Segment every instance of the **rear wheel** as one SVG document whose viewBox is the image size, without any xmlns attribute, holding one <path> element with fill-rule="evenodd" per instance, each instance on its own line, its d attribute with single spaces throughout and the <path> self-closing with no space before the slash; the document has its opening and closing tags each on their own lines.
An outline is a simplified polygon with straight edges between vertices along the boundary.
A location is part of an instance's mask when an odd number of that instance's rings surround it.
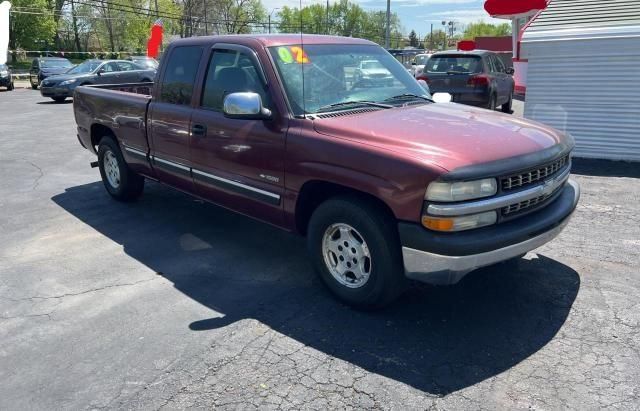
<svg viewBox="0 0 640 411">
<path fill-rule="evenodd" d="M 512 112 L 513 100 L 513 94 L 514 96 L 513 89 L 510 94 L 509 99 L 506 103 L 501 106 L 501 110 L 502 112 L 510 114 Z"/>
<path fill-rule="evenodd" d="M 34 90 L 38 88 L 38 85 L 36 84 L 31 83 L 32 90 L 33 88 Z"/>
<path fill-rule="evenodd" d="M 126 202 L 135 200 L 141 195 L 144 187 L 144 178 L 130 170 L 124 159 L 117 143 L 111 136 L 101 138 L 98 149 L 98 163 L 101 176 L 106 189 L 111 196 L 117 200 Z"/>
<path fill-rule="evenodd" d="M 314 211 L 309 224 L 308 237 L 308 246 L 315 269 L 329 289 L 341 300 L 348 304 L 358 308 L 370 309 L 384 306 L 395 300 L 403 290 L 406 283 L 404 275 L 400 244 L 394 219 L 369 200 L 355 196 L 346 196 L 327 200 Z"/>
<path fill-rule="evenodd" d="M 14 85 L 13 81 L 7 86 L 7 90 L 10 91 L 14 90 Z"/>
</svg>

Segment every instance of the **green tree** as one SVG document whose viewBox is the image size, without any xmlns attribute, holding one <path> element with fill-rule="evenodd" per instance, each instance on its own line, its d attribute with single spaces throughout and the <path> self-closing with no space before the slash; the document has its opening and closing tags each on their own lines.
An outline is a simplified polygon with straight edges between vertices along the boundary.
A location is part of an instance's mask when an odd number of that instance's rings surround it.
<svg viewBox="0 0 640 411">
<path fill-rule="evenodd" d="M 409 45 L 412 47 L 419 47 L 420 43 L 417 35 L 415 31 L 413 30 L 412 29 L 409 35 Z"/>
<path fill-rule="evenodd" d="M 21 7 L 30 7 L 34 14 L 18 13 L 11 13 L 10 20 L 9 48 L 14 50 L 18 48 L 29 50 L 40 50 L 51 47 L 52 40 L 56 32 L 55 22 L 53 18 L 53 13 L 50 13 L 47 0 L 13 0 L 12 5 L 14 9 Z M 16 53 L 12 54 L 12 61 L 16 62 Z"/>
<path fill-rule="evenodd" d="M 469 24 L 464 31 L 463 35 L 463 39 L 472 40 L 477 37 L 492 36 L 511 36 L 511 25 L 507 23 L 496 25 L 480 21 L 478 22 Z"/>
</svg>

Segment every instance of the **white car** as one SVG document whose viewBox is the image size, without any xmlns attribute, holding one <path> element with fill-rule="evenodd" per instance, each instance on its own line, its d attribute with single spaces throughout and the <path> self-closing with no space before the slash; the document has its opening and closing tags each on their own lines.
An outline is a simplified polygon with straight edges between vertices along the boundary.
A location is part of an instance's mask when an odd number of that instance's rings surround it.
<svg viewBox="0 0 640 411">
<path fill-rule="evenodd" d="M 384 67 L 380 61 L 376 60 L 362 60 L 360 63 L 354 74 L 354 81 L 355 85 L 363 87 L 368 86 L 373 86 L 383 84 L 393 84 L 394 78 L 392 74 Z"/>
<path fill-rule="evenodd" d="M 416 77 L 422 73 L 427 62 L 431 55 L 432 54 L 417 54 L 411 64 L 412 65 L 411 70 L 410 70 L 413 76 Z"/>
</svg>

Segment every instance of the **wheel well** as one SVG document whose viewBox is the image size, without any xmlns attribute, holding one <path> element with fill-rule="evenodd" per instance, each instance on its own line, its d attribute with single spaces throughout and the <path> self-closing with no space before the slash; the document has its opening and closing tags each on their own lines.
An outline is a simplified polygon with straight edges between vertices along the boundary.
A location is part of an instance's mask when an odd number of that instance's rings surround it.
<svg viewBox="0 0 640 411">
<path fill-rule="evenodd" d="M 93 147 L 97 147 L 101 139 L 105 136 L 114 136 L 112 130 L 105 126 L 100 124 L 95 124 L 91 126 L 90 134 L 91 132 L 91 143 Z"/>
<path fill-rule="evenodd" d="M 295 215 L 296 229 L 301 235 L 306 235 L 308 224 L 313 213 L 318 206 L 329 199 L 334 197 L 350 195 L 372 203 L 377 206 L 390 216 L 394 217 L 393 212 L 385 202 L 370 194 L 348 187 L 333 183 L 322 181 L 314 181 L 307 181 L 302 187 L 298 196 L 296 204 L 296 211 Z"/>
</svg>

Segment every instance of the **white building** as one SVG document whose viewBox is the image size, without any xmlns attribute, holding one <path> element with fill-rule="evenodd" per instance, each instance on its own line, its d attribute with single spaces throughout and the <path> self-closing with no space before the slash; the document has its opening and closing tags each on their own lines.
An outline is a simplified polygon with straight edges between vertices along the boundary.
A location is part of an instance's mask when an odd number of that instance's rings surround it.
<svg viewBox="0 0 640 411">
<path fill-rule="evenodd" d="M 528 62 L 526 85 L 525 117 L 550 125 L 573 135 L 576 140 L 575 156 L 582 157 L 640 161 L 640 0 L 551 0 L 547 7 L 531 19 L 520 34 L 520 58 Z"/>
</svg>

